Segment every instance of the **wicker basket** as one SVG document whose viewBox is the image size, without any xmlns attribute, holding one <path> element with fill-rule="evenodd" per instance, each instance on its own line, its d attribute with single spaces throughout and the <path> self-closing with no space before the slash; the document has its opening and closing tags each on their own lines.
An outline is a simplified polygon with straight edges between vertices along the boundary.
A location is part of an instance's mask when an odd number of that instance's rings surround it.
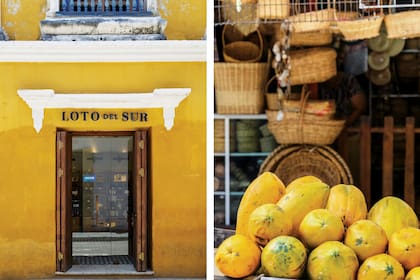
<svg viewBox="0 0 420 280">
<path fill-rule="evenodd" d="M 298 32 L 291 32 L 289 38 L 289 42 L 290 46 L 322 46 L 331 45 L 333 38 L 333 33 L 328 30 L 322 30 L 320 31 Z M 283 30 L 278 27 L 275 31 L 275 37 L 277 41 L 281 41 L 285 35 Z"/>
<path fill-rule="evenodd" d="M 286 98 L 282 99 L 280 104 L 281 109 L 277 110 L 266 110 L 267 118 L 269 122 L 288 119 L 295 120 L 303 118 L 305 120 L 331 120 L 334 116 L 336 112 L 336 105 L 334 100 L 310 100 L 310 91 L 307 90 L 307 86 L 305 84 L 302 88 L 300 95 L 301 95 L 300 100 Z"/>
<path fill-rule="evenodd" d="M 214 152 L 218 153 L 222 153 L 225 152 L 225 124 L 224 120 L 216 119 L 214 121 Z M 229 146 L 230 148 L 230 152 L 234 152 L 236 149 L 236 140 L 235 142 L 236 136 L 236 131 L 233 121 L 230 126 L 229 137 L 230 144 Z"/>
<path fill-rule="evenodd" d="M 337 74 L 336 61 L 337 55 L 335 49 L 324 47 L 315 47 L 306 49 L 294 50 L 290 51 L 290 59 L 291 69 L 289 79 L 290 85 L 299 85 L 324 82 Z"/>
<path fill-rule="evenodd" d="M 301 112 L 303 108 L 304 115 L 303 117 L 304 119 L 311 118 L 318 120 L 332 119 L 336 112 L 336 108 L 335 101 L 333 100 L 286 100 L 288 99 L 282 101 L 282 107 L 285 119 L 299 119 L 301 116 Z M 302 102 L 306 103 L 302 109 Z"/>
<path fill-rule="evenodd" d="M 257 12 L 257 16 L 262 19 L 284 19 L 288 17 L 290 13 L 290 4 L 289 0 L 260 0 L 258 1 Z"/>
<path fill-rule="evenodd" d="M 353 184 L 353 178 L 349 168 L 343 159 L 331 148 L 327 146 L 299 145 L 281 145 L 276 148 L 264 161 L 260 167 L 260 174 L 267 171 L 275 173 L 286 185 L 295 179 L 302 176 L 311 175 L 317 177 L 330 186 L 333 186 L 339 184 Z"/>
<path fill-rule="evenodd" d="M 264 96 L 263 92 L 269 69 L 268 63 L 214 63 L 214 76 L 215 94 L 216 112 L 220 114 L 257 114 L 263 112 L 264 108 Z"/>
<path fill-rule="evenodd" d="M 280 103 L 279 94 L 276 92 L 269 92 L 269 88 L 270 84 L 274 81 L 277 82 L 277 78 L 276 75 L 274 75 L 266 82 L 265 87 L 265 95 L 266 105 L 267 109 L 272 110 L 279 110 L 280 108 Z"/>
<path fill-rule="evenodd" d="M 339 28 L 338 30 L 337 22 L 341 21 L 345 21 L 356 20 L 359 18 L 359 14 L 358 12 L 354 12 L 346 11 L 346 12 L 335 10 L 334 17 L 334 21 L 332 21 L 330 27 L 330 31 L 335 34 L 339 34 L 340 32 Z"/>
<path fill-rule="evenodd" d="M 419 25 L 420 12 L 418 9 L 413 11 L 405 11 L 394 14 L 390 14 L 386 15 L 384 20 L 388 36 L 388 38 L 411 38 L 420 37 L 420 23 Z"/>
<path fill-rule="evenodd" d="M 268 127 L 279 144 L 305 144 L 328 145 L 333 143 L 344 128 L 345 120 L 332 120 L 294 119 L 286 119 L 279 121 L 273 121 L 268 123 Z"/>
<path fill-rule="evenodd" d="M 290 37 L 290 45 L 293 46 L 319 46 L 330 45 L 332 42 L 333 37 L 331 32 L 327 31 L 312 31 L 310 32 L 293 32 Z"/>
<path fill-rule="evenodd" d="M 229 25 L 225 25 L 222 32 L 222 37 L 223 55 L 225 62 L 256 62 L 260 61 L 263 54 L 264 44 L 261 32 L 257 30 L 251 34 L 237 41 L 229 42 L 227 39 L 237 37 L 236 33 L 239 33 L 235 28 Z M 256 37 L 256 40 L 251 40 L 252 37 Z M 228 33 L 234 33 L 232 34 L 226 34 Z M 257 36 L 252 36 L 254 34 Z"/>
<path fill-rule="evenodd" d="M 329 31 L 331 22 L 334 18 L 334 12 L 335 10 L 331 8 L 316 11 L 301 13 L 289 17 L 289 20 L 292 26 L 292 32 L 298 33 L 303 32 L 320 31 L 322 30 Z"/>
<path fill-rule="evenodd" d="M 268 122 L 268 127 L 271 132 L 279 144 L 310 144 L 325 145 L 332 144 L 344 128 L 345 120 L 335 120 L 331 119 L 335 112 L 335 108 L 324 114 L 314 114 L 310 106 L 307 106 L 310 92 L 305 92 L 305 87 L 303 87 L 301 95 L 301 100 L 299 101 L 300 111 L 294 112 L 283 111 L 283 118 L 278 120 L 278 111 L 266 111 Z"/>
<path fill-rule="evenodd" d="M 381 26 L 384 16 L 382 15 L 378 15 L 376 16 L 372 16 L 364 18 L 349 20 L 342 20 L 336 21 L 336 25 L 338 30 L 343 36 L 346 41 L 352 41 L 373 38 L 379 35 Z"/>
</svg>

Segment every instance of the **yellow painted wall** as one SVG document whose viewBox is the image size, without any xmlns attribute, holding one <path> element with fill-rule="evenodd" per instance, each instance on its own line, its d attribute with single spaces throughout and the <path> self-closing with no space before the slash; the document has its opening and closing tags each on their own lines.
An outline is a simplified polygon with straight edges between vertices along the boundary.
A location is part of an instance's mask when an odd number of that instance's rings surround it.
<svg viewBox="0 0 420 280">
<path fill-rule="evenodd" d="M 166 19 L 168 23 L 165 34 L 169 40 L 201 40 L 205 34 L 206 26 L 206 0 L 158 0 L 158 9 L 162 18 Z M 39 26 L 39 21 L 45 18 L 47 0 L 0 0 L 2 5 L 1 18 L 1 24 L 8 35 L 10 40 L 38 40 L 40 35 Z"/>
<path fill-rule="evenodd" d="M 16 279 L 52 276 L 55 271 L 55 133 L 57 127 L 73 130 L 134 130 L 140 127 L 151 127 L 151 184 L 150 188 L 152 211 L 152 267 L 156 277 L 205 277 L 206 219 L 206 159 L 205 155 L 206 125 L 205 63 L 36 63 L 0 63 L 0 222 L 0 279 Z M 177 107 L 174 126 L 169 132 L 164 128 L 162 109 L 148 109 L 149 123 L 112 122 L 108 121 L 67 123 L 60 120 L 62 110 L 47 109 L 42 130 L 37 134 L 32 125 L 31 110 L 17 94 L 17 89 L 53 89 L 57 92 L 150 92 L 154 89 L 164 87 L 192 87 L 192 93 Z M 106 113 L 115 110 L 99 110 Z"/>
</svg>

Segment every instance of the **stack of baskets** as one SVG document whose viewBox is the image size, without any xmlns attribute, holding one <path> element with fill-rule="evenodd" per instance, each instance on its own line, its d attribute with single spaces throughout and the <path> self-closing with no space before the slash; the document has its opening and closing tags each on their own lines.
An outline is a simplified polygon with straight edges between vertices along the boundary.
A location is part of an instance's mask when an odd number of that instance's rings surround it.
<svg viewBox="0 0 420 280">
<path fill-rule="evenodd" d="M 264 86 L 268 76 L 269 66 L 267 62 L 261 62 L 265 58 L 264 49 L 264 40 L 259 30 L 245 36 L 236 30 L 232 26 L 226 25 L 223 30 L 222 38 L 223 46 L 223 54 L 224 62 L 215 62 L 214 67 L 215 100 L 216 108 L 216 113 L 223 114 L 255 114 L 262 113 L 264 109 Z"/>
<path fill-rule="evenodd" d="M 260 137 L 260 130 L 259 132 L 260 121 L 256 120 L 241 120 L 236 122 L 236 131 L 237 151 L 243 153 L 256 152 L 260 152 L 260 145 L 259 141 Z"/>
<path fill-rule="evenodd" d="M 274 137 L 269 129 L 267 124 L 265 124 L 261 126 L 259 128 L 262 136 L 259 140 L 260 142 L 261 152 L 271 153 L 277 146 L 277 143 Z"/>
<path fill-rule="evenodd" d="M 222 153 L 225 152 L 225 125 L 224 120 L 223 120 L 218 119 L 214 120 L 214 152 L 218 153 Z M 235 132 L 235 128 L 233 124 L 234 123 L 231 123 L 229 133 L 230 152 L 232 152 L 236 150 Z"/>
</svg>

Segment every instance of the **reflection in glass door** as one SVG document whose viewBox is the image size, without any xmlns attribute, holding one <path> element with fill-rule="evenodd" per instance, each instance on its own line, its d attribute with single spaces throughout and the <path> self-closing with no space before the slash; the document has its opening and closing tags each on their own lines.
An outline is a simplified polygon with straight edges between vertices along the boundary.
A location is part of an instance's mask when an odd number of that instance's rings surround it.
<svg viewBox="0 0 420 280">
<path fill-rule="evenodd" d="M 128 215 L 132 210 L 128 203 L 131 185 L 133 136 L 72 136 L 72 246 L 73 264 L 84 264 L 84 260 L 89 259 L 90 264 L 108 264 L 106 263 L 92 263 L 91 256 L 124 256 L 127 258 L 113 258 L 109 260 L 112 264 L 120 263 L 126 259 L 128 262 L 129 248 L 129 219 Z"/>
</svg>

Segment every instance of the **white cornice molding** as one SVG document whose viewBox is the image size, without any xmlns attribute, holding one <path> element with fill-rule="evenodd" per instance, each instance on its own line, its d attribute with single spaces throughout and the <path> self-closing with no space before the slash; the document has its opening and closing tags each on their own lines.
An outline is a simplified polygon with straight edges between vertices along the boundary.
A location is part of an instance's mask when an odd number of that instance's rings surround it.
<svg viewBox="0 0 420 280">
<path fill-rule="evenodd" d="M 171 129 L 174 123 L 175 113 L 175 109 L 179 104 L 183 100 L 191 93 L 191 88 L 166 88 L 164 89 L 156 89 L 151 93 L 97 93 L 87 94 L 83 93 L 57 94 L 53 89 L 19 89 L 18 94 L 27 104 L 32 110 L 33 125 L 38 134 L 43 125 L 44 109 L 53 108 L 104 109 L 124 109 L 163 108 L 164 125 L 167 130 Z"/>
<path fill-rule="evenodd" d="M 0 41 L 0 62 L 206 62 L 206 40 L 157 40 L 155 41 Z"/>
</svg>

